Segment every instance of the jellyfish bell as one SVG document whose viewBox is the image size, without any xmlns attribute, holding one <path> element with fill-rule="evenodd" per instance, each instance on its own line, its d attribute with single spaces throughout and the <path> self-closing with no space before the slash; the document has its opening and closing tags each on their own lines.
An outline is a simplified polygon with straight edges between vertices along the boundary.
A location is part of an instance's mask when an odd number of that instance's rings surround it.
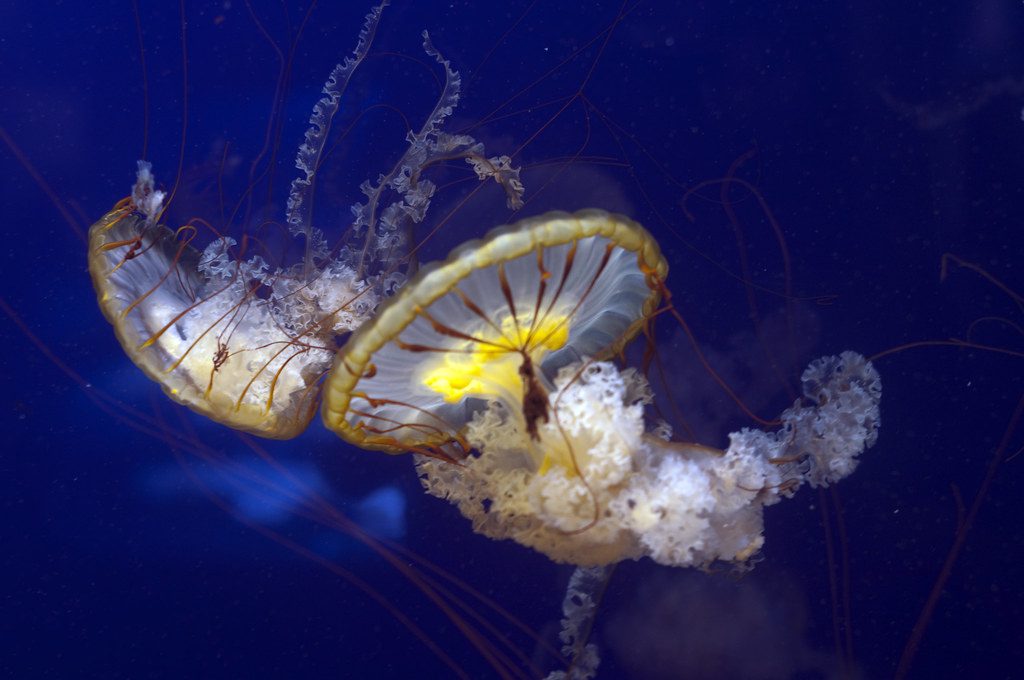
<svg viewBox="0 0 1024 680">
<path fill-rule="evenodd" d="M 315 411 L 319 389 L 316 383 L 333 360 L 332 339 L 357 327 L 372 311 L 381 297 L 380 275 L 360 277 L 344 257 L 326 260 L 311 277 L 304 274 L 305 263 L 273 269 L 261 253 L 250 254 L 229 236 L 213 240 L 203 251 L 191 246 L 197 230 L 191 225 L 175 230 L 156 221 L 163 209 L 163 193 L 154 189 L 150 166 L 141 160 L 133 195 L 93 225 L 89 233 L 89 268 L 100 307 L 129 357 L 174 400 L 228 427 L 271 438 L 291 438 L 303 431 Z"/>
<path fill-rule="evenodd" d="M 224 425 L 268 437 L 289 439 L 305 429 L 315 409 L 319 374 L 330 363 L 331 353 L 313 332 L 298 332 L 277 320 L 272 303 L 256 295 L 254 275 L 265 275 L 264 268 L 226 267 L 228 240 L 202 252 L 191 246 L 186 236 L 135 212 L 127 205 L 108 213 L 90 229 L 89 266 L 101 308 L 127 354 L 170 398 Z M 340 330 L 360 318 L 349 311 L 328 329 Z M 302 295 L 319 305 L 332 298 L 309 295 L 316 288 L 309 286 Z M 317 285 L 333 292 L 326 277 L 319 277 Z M 350 283 L 339 292 L 358 298 Z M 351 309 L 356 305 L 340 303 L 338 309 Z M 360 308 L 373 307 L 364 299 Z"/>
<path fill-rule="evenodd" d="M 573 213 L 550 213 L 496 229 L 482 239 L 465 243 L 442 262 L 425 268 L 342 348 L 325 386 L 323 417 L 326 425 L 353 444 L 394 453 L 427 450 L 456 442 L 476 413 L 492 398 L 510 407 L 510 413 L 535 440 L 541 423 L 550 421 L 547 406 L 557 370 L 586 356 L 607 356 L 615 353 L 639 331 L 645 318 L 654 311 L 660 296 L 658 282 L 667 275 L 667 266 L 654 239 L 642 227 L 627 218 L 595 210 Z M 551 463 L 541 456 L 533 461 L 537 468 Z"/>
</svg>

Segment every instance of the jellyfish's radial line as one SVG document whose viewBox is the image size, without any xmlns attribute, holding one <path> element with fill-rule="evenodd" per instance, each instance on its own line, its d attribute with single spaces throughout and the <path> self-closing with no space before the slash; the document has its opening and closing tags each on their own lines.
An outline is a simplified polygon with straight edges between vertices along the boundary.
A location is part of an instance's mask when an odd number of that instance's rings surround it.
<svg viewBox="0 0 1024 680">
<path fill-rule="evenodd" d="M 151 288 L 133 301 L 121 313 L 121 317 L 124 318 L 140 304 L 147 299 L 166 282 L 172 271 L 178 268 L 181 256 L 190 245 L 195 236 L 195 228 L 190 225 L 185 225 L 175 232 L 175 236 L 180 233 L 188 233 L 187 239 L 178 243 L 178 248 L 168 268 Z M 156 340 L 151 337 L 151 340 L 143 344 L 144 348 Z M 161 332 L 166 331 L 166 326 Z M 155 244 L 155 239 L 151 244 Z"/>
<path fill-rule="evenodd" d="M 128 262 L 150 251 L 156 244 L 156 238 L 152 239 L 148 245 L 144 245 L 145 241 L 144 236 L 149 226 L 145 226 L 140 233 L 130 239 L 102 244 L 98 249 L 101 252 L 109 252 L 121 247 L 127 247 L 128 251 L 123 255 L 118 263 L 106 274 L 108 277 L 118 271 Z M 127 211 L 111 222 L 104 230 L 105 232 L 120 222 L 132 212 Z M 187 245 L 191 239 L 183 244 Z"/>
<path fill-rule="evenodd" d="M 229 309 L 222 314 L 215 322 L 211 324 L 187 347 L 185 351 L 170 364 L 163 372 L 170 373 L 178 369 L 183 361 L 190 355 L 192 351 L 206 336 L 209 333 L 221 323 L 233 310 Z M 152 345 L 161 334 L 183 317 L 187 311 L 177 316 L 165 326 L 153 337 L 146 341 L 139 349 L 145 349 Z M 218 337 L 217 340 L 218 346 L 222 339 Z"/>
<path fill-rule="evenodd" d="M 414 343 L 408 343 L 396 338 L 392 341 L 401 350 L 414 353 L 468 353 L 473 350 L 461 350 L 452 348 L 436 347 Z"/>
<path fill-rule="evenodd" d="M 138 349 L 143 350 L 153 345 L 169 329 L 190 312 L 225 292 L 230 286 L 233 280 L 227 282 L 224 286 L 210 295 L 193 303 L 178 313 L 166 324 L 155 333 L 150 336 Z M 189 346 L 176 361 L 171 364 L 164 372 L 168 373 L 177 369 L 184 360 L 205 336 L 218 326 L 228 317 L 232 315 L 236 310 L 247 302 L 248 293 L 228 309 L 202 332 Z"/>
<path fill-rule="evenodd" d="M 541 314 L 540 310 L 543 302 L 544 296 L 547 290 L 547 282 L 551 277 L 551 273 L 545 268 L 543 260 L 544 248 L 538 245 L 536 249 L 536 264 L 539 276 L 537 295 L 533 306 L 530 327 L 527 333 L 527 346 L 529 343 L 529 339 L 533 337 L 538 325 L 539 318 Z"/>
<path fill-rule="evenodd" d="M 406 423 L 395 419 L 382 416 L 358 409 L 353 409 L 351 413 L 373 420 L 388 424 L 387 427 L 376 426 L 365 423 L 360 423 L 359 427 L 365 430 L 378 435 L 389 435 L 401 429 L 406 428 L 426 433 L 439 435 L 444 434 L 440 428 L 424 423 Z"/>
<path fill-rule="evenodd" d="M 396 420 L 368 412 L 362 411 L 357 412 L 362 416 L 372 420 L 378 420 L 404 425 L 409 428 L 425 428 L 429 431 L 433 430 L 444 438 L 451 439 L 457 436 L 461 440 L 456 428 L 437 414 L 429 410 L 404 401 L 385 398 L 374 398 L 363 392 L 352 392 L 353 398 L 362 398 L 372 407 L 377 407 L 383 405 L 397 405 L 426 416 L 437 422 L 442 426 L 432 426 L 426 423 L 402 423 Z M 355 408 L 351 412 L 356 413 Z"/>
<path fill-rule="evenodd" d="M 441 335 L 474 343 L 495 348 L 504 352 L 513 351 L 517 349 L 513 343 L 504 345 L 497 341 L 492 341 L 478 337 L 472 334 L 460 331 L 438 321 L 424 309 L 419 309 L 418 314 L 429 322 L 435 332 Z M 507 340 L 503 335 L 500 339 Z"/>
<path fill-rule="evenodd" d="M 264 416 L 268 415 L 273 404 L 278 381 L 288 364 L 295 358 L 309 352 L 304 348 L 297 351 L 287 358 L 275 372 L 271 380 L 267 397 L 263 412 Z M 242 400 L 252 385 L 256 376 L 254 376 L 248 383 L 236 402 L 236 412 L 241 410 Z M 272 361 L 267 361 L 257 374 L 257 375 L 263 371 Z M 285 351 L 282 349 L 280 353 L 275 358 Z"/>
<path fill-rule="evenodd" d="M 378 444 L 382 444 L 411 453 L 416 453 L 458 464 L 458 460 L 438 450 L 436 445 L 426 441 L 413 444 L 389 435 L 403 429 L 409 429 L 422 433 L 427 437 L 435 436 L 442 444 L 457 443 L 465 452 L 471 450 L 468 442 L 448 425 L 446 430 L 424 423 L 406 423 L 358 409 L 351 409 L 350 413 L 366 418 L 356 425 L 355 429 L 375 435 Z M 370 424 L 370 421 L 379 421 L 390 424 L 388 427 L 380 427 Z M 402 402 L 388 402 L 402 405 Z"/>
<path fill-rule="evenodd" d="M 99 247 L 99 251 L 106 252 L 123 247 L 133 248 L 137 248 L 142 236 L 136 236 L 129 239 L 108 242 Z M 135 253 L 131 251 L 122 258 L 125 261 L 132 259 L 136 256 Z M 112 273 L 118 269 L 116 268 L 110 272 Z M 120 268 L 120 262 L 118 266 Z"/>
<path fill-rule="evenodd" d="M 593 276 L 569 313 L 550 330 L 544 337 L 539 340 L 537 344 L 545 344 L 555 333 L 560 331 L 577 313 L 592 292 L 597 282 L 605 270 L 613 252 L 619 246 L 610 240 L 606 245 L 604 254 Z"/>
<path fill-rule="evenodd" d="M 145 253 L 151 248 L 152 244 L 140 250 L 142 243 L 142 235 L 140 234 L 130 239 L 119 241 L 115 243 L 106 244 L 98 249 L 102 252 L 109 252 L 125 246 L 129 250 L 122 256 L 120 260 L 107 274 L 107 277 L 119 271 L 124 265 L 138 256 Z"/>
<path fill-rule="evenodd" d="M 512 291 L 505 270 L 505 262 L 498 262 L 496 269 L 499 285 L 510 313 L 510 316 L 514 330 L 513 340 L 506 338 L 504 339 L 510 340 L 510 344 L 515 345 L 519 344 L 518 340 L 521 336 L 517 311 Z"/>
<path fill-rule="evenodd" d="M 540 327 L 543 327 L 552 312 L 554 307 L 561 298 L 568 280 L 574 267 L 578 246 L 578 240 L 573 240 L 566 253 L 561 277 L 557 287 L 543 314 L 543 318 Z"/>
<path fill-rule="evenodd" d="M 263 363 L 258 370 L 254 372 L 239 395 L 236 401 L 235 408 L 236 412 L 240 411 L 243 400 L 255 382 L 272 363 L 286 351 L 290 348 L 295 346 L 292 342 L 287 343 Z M 307 347 L 296 352 L 285 360 L 282 366 L 276 369 L 272 378 L 266 406 L 264 414 L 268 413 L 273 401 L 274 391 L 274 387 L 286 365 L 294 358 L 309 351 Z"/>
<path fill-rule="evenodd" d="M 471 347 L 439 347 L 414 343 L 409 343 L 396 338 L 391 341 L 401 350 L 413 353 L 431 353 L 461 355 L 474 355 L 480 353 L 481 350 Z M 517 348 L 507 347 L 499 347 L 500 352 L 495 351 L 494 354 L 503 354 L 517 352 Z"/>
<path fill-rule="evenodd" d="M 502 329 L 492 320 L 490 316 L 485 313 L 480 306 L 476 303 L 457 285 L 451 290 L 460 300 L 466 308 L 479 318 L 499 336 L 503 333 Z"/>
</svg>

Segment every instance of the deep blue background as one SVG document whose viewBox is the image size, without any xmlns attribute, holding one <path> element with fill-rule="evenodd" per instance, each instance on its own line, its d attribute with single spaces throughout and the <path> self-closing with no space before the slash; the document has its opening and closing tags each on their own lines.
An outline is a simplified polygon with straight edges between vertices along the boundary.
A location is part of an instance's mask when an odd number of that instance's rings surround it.
<svg viewBox="0 0 1024 680">
<path fill-rule="evenodd" d="M 706 352 L 763 416 L 775 416 L 788 402 L 786 390 L 763 370 L 765 352 L 805 360 L 849 348 L 871 354 L 911 341 L 964 337 L 975 318 L 1000 317 L 974 326 L 974 340 L 1021 353 L 1024 310 L 1007 293 L 964 268 L 940 282 L 940 257 L 948 251 L 978 264 L 1013 290 L 1023 291 L 1024 19 L 1021 3 L 984 0 L 973 3 L 627 2 L 619 23 L 619 3 L 401 2 L 386 11 L 374 53 L 344 102 L 346 121 L 379 102 L 335 151 L 323 185 L 320 220 L 341 227 L 361 181 L 387 169 L 401 151 L 405 127 L 395 108 L 418 125 L 437 90 L 418 45 L 422 28 L 463 75 L 464 102 L 449 127 L 466 130 L 527 167 L 527 213 L 595 205 L 627 213 L 650 227 L 673 265 L 668 285 Z M 1 295 L 39 342 L 90 385 L 83 389 L 5 315 L 1 323 L 0 673 L 10 677 L 445 677 L 452 672 L 403 626 L 349 581 L 237 521 L 188 481 L 189 469 L 237 502 L 245 495 L 186 450 L 175 452 L 96 403 L 107 397 L 156 417 L 252 470 L 253 453 L 234 434 L 181 413 L 127 362 L 93 300 L 82 241 L 26 166 L 33 168 L 74 223 L 84 228 L 128 192 L 148 121 L 148 156 L 162 182 L 174 182 L 182 136 L 182 26 L 176 3 L 144 3 L 139 13 L 151 109 L 146 119 L 135 12 L 130 1 L 96 5 L 13 1 L 0 6 L 0 124 L 23 157 L 0 145 Z M 969 507 L 1024 387 L 1021 356 L 932 346 L 891 355 L 878 362 L 884 383 L 882 436 L 854 476 L 840 484 L 849 571 L 849 617 L 855 673 L 868 678 L 890 676 L 954 538 L 958 493 Z M 617 570 L 594 632 L 604 658 L 602 677 L 825 677 L 837 668 L 826 547 L 817 492 L 807 490 L 768 511 L 764 560 L 742 580 L 628 564 Z M 405 544 L 487 595 L 551 640 L 569 570 L 520 548 L 479 538 L 452 508 L 421 493 L 408 460 L 355 451 L 314 423 L 303 437 L 264 447 L 348 513 L 372 490 L 390 485 L 407 497 Z M 262 143 L 280 66 L 242 1 L 222 4 L 186 3 L 190 88 L 178 221 L 197 214 L 217 222 L 216 177 L 224 141 L 231 143 L 225 182 L 230 197 Z M 1024 660 L 1020 523 L 1023 455 L 1000 465 L 912 666 L 912 677 L 1016 677 Z M 799 339 L 773 333 L 784 307 L 778 295 L 756 294 L 760 321 L 752 322 L 733 229 L 718 202 L 720 186 L 703 187 L 682 209 L 685 189 L 720 177 L 750 150 L 737 175 L 757 187 L 782 229 L 791 261 Z M 357 541 L 292 514 L 279 497 L 259 518 L 269 527 L 363 578 L 420 626 L 473 678 L 495 673 L 433 604 Z M 271 210 L 277 219 L 304 121 L 332 64 L 350 51 L 367 6 L 326 2 L 312 12 L 291 64 Z M 724 433 L 746 424 L 688 363 L 686 340 L 663 322 L 657 338 L 672 389 L 707 444 L 724 445 Z M 781 291 L 784 269 L 777 241 L 749 191 L 732 189 L 754 283 Z M 511 217 L 497 191 L 487 189 L 457 214 L 426 246 L 429 259 Z M 286 47 L 306 6 L 254 3 L 271 41 Z M 462 181 L 442 191 L 428 220 L 432 227 L 472 186 Z M 483 614 L 528 657 L 540 658 L 534 643 L 487 610 Z M 718 665 L 694 653 L 722 650 Z M 657 656 L 636 641 L 661 644 Z M 1007 453 L 1024 445 L 1017 431 Z M 250 513 L 268 499 L 247 499 Z"/>
</svg>

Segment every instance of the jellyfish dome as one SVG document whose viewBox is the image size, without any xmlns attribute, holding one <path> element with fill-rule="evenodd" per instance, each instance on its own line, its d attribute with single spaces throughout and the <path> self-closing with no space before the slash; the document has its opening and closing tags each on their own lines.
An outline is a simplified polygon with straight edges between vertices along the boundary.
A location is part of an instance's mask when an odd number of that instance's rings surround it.
<svg viewBox="0 0 1024 680">
<path fill-rule="evenodd" d="M 218 239 L 201 251 L 189 245 L 192 229 L 175 230 L 151 220 L 145 212 L 158 210 L 160 198 L 153 202 L 152 178 L 148 164 L 140 163 L 134 210 L 126 203 L 106 215 L 90 229 L 90 269 L 103 313 L 112 324 L 120 342 L 134 362 L 173 399 L 217 421 L 262 436 L 287 439 L 303 431 L 316 408 L 318 389 L 315 383 L 332 359 L 328 338 L 358 326 L 377 305 L 379 294 L 342 261 L 333 261 L 307 283 L 297 271 L 273 271 L 261 254 L 240 258 L 235 239 Z"/>
<path fill-rule="evenodd" d="M 535 439 L 538 424 L 548 420 L 548 401 L 558 369 L 586 357 L 612 355 L 640 330 L 643 321 L 656 307 L 659 297 L 658 283 L 667 273 L 667 266 L 654 239 L 642 227 L 627 218 L 597 210 L 574 213 L 550 213 L 496 229 L 481 240 L 470 241 L 454 251 L 445 262 L 426 267 L 344 345 L 325 387 L 323 415 L 326 425 L 357 445 L 396 453 L 425 450 L 459 440 L 472 418 L 492 400 L 517 407 L 509 411 Z M 534 465 L 545 464 L 543 451 L 537 450 Z"/>
<path fill-rule="evenodd" d="M 668 426 L 649 423 L 644 409 L 654 399 L 646 378 L 634 369 L 620 370 L 606 359 L 622 347 L 654 312 L 667 270 L 656 243 L 639 224 L 597 210 L 573 214 L 550 214 L 497 230 L 485 239 L 464 244 L 444 262 L 424 270 L 353 335 L 341 352 L 327 384 L 323 413 L 326 424 L 352 443 L 391 452 L 416 451 L 418 472 L 428 493 L 452 501 L 478 532 L 496 539 L 512 539 L 557 561 L 594 567 L 646 556 L 670 566 L 705 566 L 717 560 L 744 563 L 763 546 L 763 507 L 794 493 L 801 484 L 827 485 L 854 471 L 859 453 L 875 442 L 879 420 L 880 380 L 871 364 L 852 351 L 813 362 L 803 374 L 803 396 L 781 415 L 774 431 L 744 429 L 731 435 L 727 451 L 668 441 Z"/>
</svg>

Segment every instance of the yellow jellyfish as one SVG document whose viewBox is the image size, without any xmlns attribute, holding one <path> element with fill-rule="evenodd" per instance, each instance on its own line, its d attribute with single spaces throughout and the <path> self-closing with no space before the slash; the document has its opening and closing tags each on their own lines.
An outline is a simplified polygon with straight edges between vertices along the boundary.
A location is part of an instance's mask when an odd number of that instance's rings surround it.
<svg viewBox="0 0 1024 680">
<path fill-rule="evenodd" d="M 455 503 L 476 531 L 493 538 L 510 538 L 557 561 L 594 567 L 646 556 L 671 566 L 705 566 L 717 560 L 743 563 L 763 546 L 763 507 L 792 494 L 803 482 L 824 486 L 852 472 L 861 451 L 875 442 L 879 420 L 880 381 L 872 365 L 852 352 L 813 361 L 803 375 L 804 395 L 780 416 L 777 432 L 746 429 L 732 434 L 726 452 L 667 441 L 669 426 L 649 422 L 644 413 L 653 396 L 644 375 L 603 360 L 616 353 L 655 311 L 668 269 L 653 238 L 638 223 L 597 210 L 573 214 L 555 213 L 523 221 L 460 247 L 444 262 L 424 269 L 354 334 L 340 352 L 325 389 L 323 416 L 327 425 L 353 444 L 389 452 L 417 452 L 417 467 L 427 492 Z"/>
<path fill-rule="evenodd" d="M 483 239 L 464 244 L 441 263 L 426 267 L 381 311 L 375 321 L 353 335 L 341 351 L 325 389 L 323 414 L 326 425 L 356 445 L 390 452 L 427 451 L 459 440 L 467 423 L 491 398 L 516 408 L 509 413 L 535 441 L 540 424 L 549 421 L 548 402 L 557 370 L 586 356 L 611 356 L 633 337 L 659 301 L 658 282 L 667 275 L 667 265 L 654 239 L 638 224 L 621 216 L 593 210 L 574 213 L 551 213 L 494 230 Z M 551 464 L 538 457 L 536 467 Z"/>
<path fill-rule="evenodd" d="M 369 12 L 353 53 L 334 68 L 315 107 L 295 164 L 301 173 L 291 184 L 285 220 L 289 234 L 304 246 L 302 261 L 291 263 L 258 249 L 256 239 L 237 240 L 214 231 L 214 238 L 196 248 L 208 224 L 198 218 L 175 230 L 160 223 L 168 195 L 156 187 L 150 165 L 141 160 L 132 194 L 89 229 L 89 268 L 101 307 L 128 356 L 174 400 L 218 422 L 265 437 L 290 438 L 304 430 L 317 407 L 320 380 L 331 364 L 338 339 L 366 322 L 379 303 L 404 283 L 413 228 L 424 219 L 436 186 L 423 174 L 430 166 L 460 158 L 471 164 L 479 180 L 492 179 L 504 188 L 509 207 L 519 207 L 524 189 L 507 155 L 489 158 L 472 136 L 446 134 L 442 126 L 459 102 L 460 78 L 423 32 L 423 49 L 444 71 L 444 83 L 434 109 L 420 129 L 408 132 L 408 148 L 389 171 L 359 187 L 367 199 L 351 207 L 353 218 L 342 241 L 332 244 L 313 223 L 314 188 L 332 121 L 350 79 L 367 55 L 387 0 Z"/>
</svg>

